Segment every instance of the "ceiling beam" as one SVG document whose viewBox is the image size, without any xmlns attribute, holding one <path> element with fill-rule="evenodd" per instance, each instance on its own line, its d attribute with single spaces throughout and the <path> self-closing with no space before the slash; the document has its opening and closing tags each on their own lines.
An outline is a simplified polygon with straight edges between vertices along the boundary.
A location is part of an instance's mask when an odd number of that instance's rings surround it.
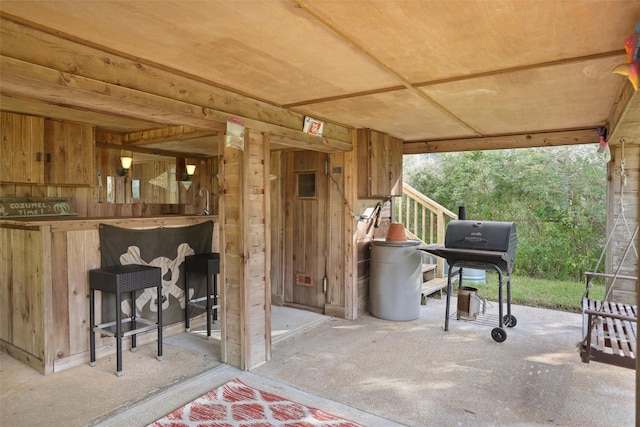
<svg viewBox="0 0 640 427">
<path fill-rule="evenodd" d="M 299 149 L 304 149 L 329 153 L 340 151 L 351 151 L 352 147 L 352 144 L 347 143 L 343 143 L 336 141 L 330 142 L 321 137 L 322 141 L 314 142 L 311 146 L 308 141 L 304 141 L 292 136 L 271 134 L 269 139 L 271 144 L 279 145 Z"/>
<path fill-rule="evenodd" d="M 538 147 L 584 144 L 599 143 L 599 137 L 594 128 L 566 130 L 551 132 L 520 134 L 482 137 L 478 138 L 468 138 L 445 140 L 404 142 L 403 147 L 403 154 L 418 154 L 469 151 Z"/>
<path fill-rule="evenodd" d="M 134 152 L 168 157 L 183 158 L 206 158 L 208 157 L 199 154 L 193 153 L 178 152 L 178 151 L 141 147 L 137 146 L 132 149 L 128 147 L 125 149 Z M 105 138 L 104 135 L 108 135 L 108 132 L 104 134 L 100 133 L 96 133 L 96 147 L 107 149 L 122 150 L 123 146 L 119 144 L 108 142 L 108 138 Z"/>
<path fill-rule="evenodd" d="M 561 60 L 538 63 L 521 66 L 462 75 L 445 78 L 426 81 L 409 84 L 416 89 L 446 83 L 450 83 L 478 78 L 482 78 L 518 72 L 533 69 L 590 61 L 606 58 L 621 56 L 625 54 L 624 50 L 618 50 L 607 52 L 571 58 L 566 58 Z M 315 104 L 339 100 L 350 99 L 365 96 L 387 93 L 407 89 L 406 85 L 394 86 L 359 92 L 349 93 L 328 97 L 305 100 L 283 105 L 284 108 L 290 108 Z"/>
<path fill-rule="evenodd" d="M 299 141 L 310 151 L 317 147 L 319 151 L 348 151 L 352 149 L 351 142 L 337 140 L 306 134 L 300 130 L 292 129 L 254 119 L 217 110 L 186 102 L 88 78 L 74 74 L 53 69 L 0 55 L 0 94 L 28 98 L 40 102 L 48 102 L 75 108 L 82 108 L 103 113 L 124 115 L 157 123 L 192 127 L 215 131 L 226 129 L 226 121 L 230 118 L 237 118 L 243 121 L 246 126 L 257 131 L 280 135 Z"/>
<path fill-rule="evenodd" d="M 172 141 L 182 141 L 191 139 L 217 135 L 217 134 L 225 131 L 225 126 L 221 123 L 219 131 L 214 131 L 196 128 L 192 128 L 184 126 L 171 126 L 162 128 L 137 132 L 130 132 L 122 135 L 122 143 L 126 146 L 142 146 L 161 142 Z"/>
<path fill-rule="evenodd" d="M 611 145 L 616 145 L 622 142 L 640 144 L 640 140 L 638 137 L 638 131 L 640 128 L 640 91 L 634 91 L 633 87 L 629 81 L 625 78 L 621 85 L 619 95 L 617 96 L 608 119 L 609 132 L 608 141 Z"/>
</svg>

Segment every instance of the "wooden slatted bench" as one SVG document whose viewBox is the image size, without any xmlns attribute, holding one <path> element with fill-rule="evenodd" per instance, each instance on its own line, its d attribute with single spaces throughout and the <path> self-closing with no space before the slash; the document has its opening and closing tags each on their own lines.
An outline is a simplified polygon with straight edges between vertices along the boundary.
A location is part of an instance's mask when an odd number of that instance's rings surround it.
<svg viewBox="0 0 640 427">
<path fill-rule="evenodd" d="M 587 281 L 587 287 L 582 301 L 583 307 L 583 327 L 584 339 L 580 351 L 582 360 L 585 364 L 594 361 L 634 369 L 636 365 L 637 328 L 637 306 L 633 305 L 606 301 L 593 300 L 587 296 L 594 277 L 613 279 L 615 275 L 595 273 L 586 273 Z M 637 278 L 629 276 L 617 276 L 617 278 L 637 281 Z"/>
</svg>

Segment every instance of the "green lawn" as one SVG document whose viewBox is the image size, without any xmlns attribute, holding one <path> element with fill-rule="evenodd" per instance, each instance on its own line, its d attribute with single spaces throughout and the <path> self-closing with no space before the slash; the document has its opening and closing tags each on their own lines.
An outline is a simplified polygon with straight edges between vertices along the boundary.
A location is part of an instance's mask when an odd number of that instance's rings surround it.
<svg viewBox="0 0 640 427">
<path fill-rule="evenodd" d="M 585 290 L 585 282 L 544 280 L 512 275 L 511 280 L 511 304 L 539 307 L 574 312 L 581 312 L 581 299 Z M 464 285 L 477 288 L 480 295 L 491 301 L 498 301 L 498 277 L 496 273 L 487 272 L 487 284 L 474 284 Z M 590 298 L 602 300 L 604 296 L 604 285 L 600 283 L 594 285 L 590 292 Z M 506 302 L 506 280 L 503 287 L 503 302 Z"/>
</svg>

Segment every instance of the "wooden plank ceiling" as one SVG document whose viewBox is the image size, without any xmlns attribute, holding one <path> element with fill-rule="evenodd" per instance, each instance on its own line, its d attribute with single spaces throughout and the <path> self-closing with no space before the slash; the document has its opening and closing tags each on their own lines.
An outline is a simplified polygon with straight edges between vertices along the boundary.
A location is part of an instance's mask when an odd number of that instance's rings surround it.
<svg viewBox="0 0 640 427">
<path fill-rule="evenodd" d="M 635 22 L 640 21 L 639 1 L 594 1 L 484 0 L 454 1 L 383 0 L 157 1 L 1 1 L 2 23 L 17 23 L 134 60 L 289 111 L 351 128 L 371 128 L 405 140 L 405 153 L 596 142 L 595 127 L 608 125 L 628 83 L 625 78 L 611 71 L 626 59 L 622 40 L 634 31 Z M 105 111 L 68 100 L 44 103 L 33 93 L 19 93 L 2 85 L 2 109 L 76 120 L 119 132 L 135 132 L 160 127 L 160 123 Z M 633 96 L 635 108 L 631 114 L 618 114 L 625 138 L 639 138 L 637 96 Z M 2 45 L 11 44 L 11 30 L 3 33 Z M 17 59 L 18 54 L 2 54 Z"/>
</svg>

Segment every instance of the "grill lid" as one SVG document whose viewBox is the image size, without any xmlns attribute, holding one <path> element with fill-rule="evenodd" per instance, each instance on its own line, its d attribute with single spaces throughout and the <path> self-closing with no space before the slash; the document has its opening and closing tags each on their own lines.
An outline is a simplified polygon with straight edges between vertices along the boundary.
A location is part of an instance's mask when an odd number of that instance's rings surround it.
<svg viewBox="0 0 640 427">
<path fill-rule="evenodd" d="M 452 220 L 448 225 L 445 237 L 445 248 L 490 251 L 508 252 L 514 255 L 517 243 L 515 223 L 511 222 L 474 221 L 470 220 Z"/>
</svg>

